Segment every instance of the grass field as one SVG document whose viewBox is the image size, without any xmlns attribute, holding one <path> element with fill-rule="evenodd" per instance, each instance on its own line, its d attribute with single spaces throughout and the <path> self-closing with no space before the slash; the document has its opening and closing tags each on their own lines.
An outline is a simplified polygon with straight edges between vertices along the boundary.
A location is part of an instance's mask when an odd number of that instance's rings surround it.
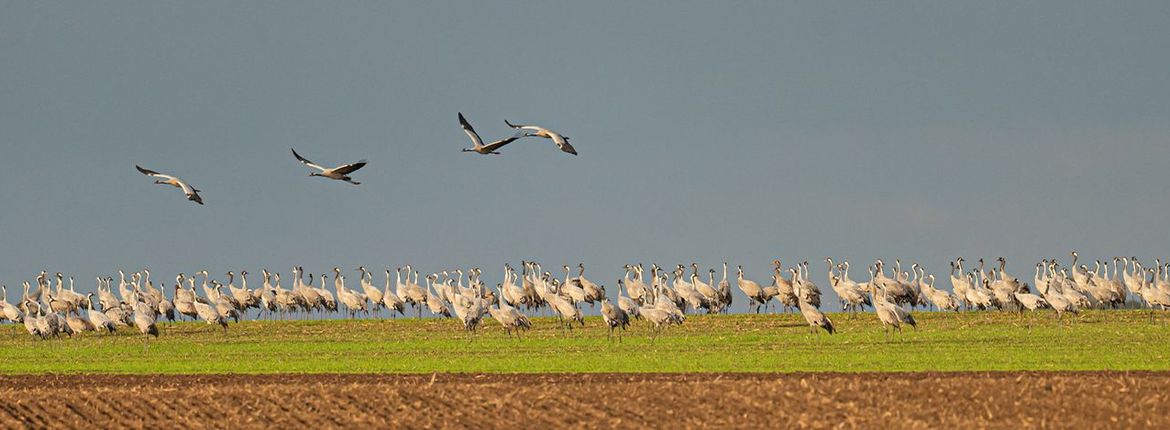
<svg viewBox="0 0 1170 430">
<path fill-rule="evenodd" d="M 564 336 L 552 318 L 534 318 L 535 327 L 522 340 L 508 339 L 494 321 L 485 320 L 485 328 L 476 336 L 465 335 L 455 321 L 426 319 L 298 321 L 249 321 L 231 325 L 228 335 L 202 323 L 164 323 L 161 338 L 150 340 L 144 351 L 142 337 L 126 329 L 113 336 L 89 334 L 77 338 L 40 341 L 28 336 L 21 326 L 0 325 L 0 373 L 255 373 L 608 372 L 970 371 L 976 370 L 1170 370 L 1170 328 L 1160 320 L 1151 324 L 1148 311 L 1088 312 L 1060 326 L 1049 314 L 1025 315 L 991 312 L 955 314 L 917 313 L 920 328 L 888 340 L 873 314 L 860 314 L 855 320 L 844 314 L 831 315 L 841 331 L 836 335 L 810 334 L 799 315 L 746 315 L 690 316 L 684 326 L 675 327 L 654 339 L 646 322 L 636 322 L 621 342 L 608 340 L 599 318 L 587 319 L 585 328 Z"/>
</svg>

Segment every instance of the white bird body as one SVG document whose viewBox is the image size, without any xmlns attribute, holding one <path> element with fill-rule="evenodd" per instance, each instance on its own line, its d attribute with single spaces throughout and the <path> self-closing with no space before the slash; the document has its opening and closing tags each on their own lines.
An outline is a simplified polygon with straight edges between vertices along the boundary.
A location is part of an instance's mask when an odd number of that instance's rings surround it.
<svg viewBox="0 0 1170 430">
<path fill-rule="evenodd" d="M 579 322 L 583 327 L 583 317 L 579 309 L 560 295 L 557 294 L 548 296 L 548 300 L 554 311 L 558 313 L 564 322 L 568 325 L 570 325 L 574 322 Z"/>
<path fill-rule="evenodd" d="M 579 264 L 579 274 L 574 280 L 578 286 L 580 286 L 584 293 L 583 300 L 590 303 L 600 302 L 605 296 L 605 292 L 603 287 L 587 279 L 583 276 L 584 268 L 583 264 Z"/>
<path fill-rule="evenodd" d="M 669 311 L 654 307 L 644 307 L 639 308 L 639 312 L 645 320 L 649 321 L 654 327 L 656 331 L 660 331 L 664 328 L 674 324 L 682 325 L 682 321 L 679 317 Z"/>
<path fill-rule="evenodd" d="M 1079 309 L 1074 302 L 1070 300 L 1066 294 L 1062 290 L 1065 286 L 1060 278 L 1051 278 L 1048 283 L 1048 287 L 1045 291 L 1041 291 L 1043 299 L 1057 312 L 1058 318 L 1067 312 L 1077 314 Z"/>
<path fill-rule="evenodd" d="M 618 279 L 618 308 L 627 313 L 628 317 L 640 318 L 639 307 L 636 301 L 629 297 L 620 293 L 625 285 L 624 279 Z"/>
<path fill-rule="evenodd" d="M 786 307 L 799 307 L 798 298 L 795 293 L 794 286 L 795 280 L 790 280 L 783 277 L 781 269 L 782 266 L 779 260 L 774 261 L 773 281 L 772 285 L 764 288 L 765 294 L 769 299 L 776 298 Z M 773 290 L 769 292 L 769 287 Z"/>
<path fill-rule="evenodd" d="M 156 310 L 146 303 L 140 301 L 135 304 L 134 322 L 141 334 L 158 337 L 159 333 L 157 329 L 155 315 Z"/>
<path fill-rule="evenodd" d="M 96 330 L 112 333 L 116 331 L 115 323 L 105 314 L 94 309 L 91 302 L 88 309 L 87 316 L 90 323 L 94 326 Z"/>
<path fill-rule="evenodd" d="M 692 275 L 691 284 L 696 292 L 702 296 L 707 302 L 717 300 L 718 293 L 712 286 L 712 284 L 702 281 L 697 273 Z"/>
<path fill-rule="evenodd" d="M 349 174 L 355 172 L 363 167 L 368 163 L 364 159 L 357 162 L 343 165 L 332 168 L 326 168 L 314 163 L 303 157 L 294 150 L 291 150 L 295 158 L 304 165 L 319 171 L 313 172 L 308 176 L 318 176 L 330 179 L 345 181 L 354 185 L 360 185 L 360 182 L 353 181 Z"/>
<path fill-rule="evenodd" d="M 383 292 L 374 286 L 372 282 L 372 274 L 365 272 L 360 283 L 366 297 L 372 304 L 375 310 L 376 310 L 383 306 L 384 296 Z"/>
<path fill-rule="evenodd" d="M 569 138 L 558 133 L 541 126 L 531 125 L 513 124 L 505 120 L 505 122 L 508 126 L 513 128 L 533 132 L 524 135 L 551 139 L 558 148 L 564 152 L 574 155 L 577 155 L 575 148 L 568 143 Z"/>
<path fill-rule="evenodd" d="M 0 302 L 0 319 L 6 319 L 15 323 L 22 323 L 24 320 L 24 315 L 19 309 L 19 308 L 7 302 L 7 290 L 6 286 L 2 286 L 3 294 L 3 298 Z"/>
<path fill-rule="evenodd" d="M 631 299 L 640 304 L 645 303 L 645 300 L 647 292 L 647 286 L 642 280 L 641 268 L 634 267 L 635 276 L 627 284 L 627 293 Z"/>
<path fill-rule="evenodd" d="M 390 277 L 389 279 L 390 274 L 389 270 L 386 270 L 386 280 L 384 290 L 382 293 L 382 306 L 388 309 L 391 314 L 396 311 L 401 315 L 404 315 L 405 309 L 405 302 L 396 294 L 391 290 Z"/>
<path fill-rule="evenodd" d="M 875 312 L 883 326 L 883 328 L 892 326 L 896 332 L 901 332 L 903 323 L 916 327 L 916 322 L 913 317 L 907 310 L 896 304 L 891 302 L 887 297 L 888 293 L 881 287 L 871 283 L 870 288 L 873 297 L 872 301 L 874 306 Z"/>
<path fill-rule="evenodd" d="M 427 277 L 428 285 L 425 292 L 426 294 L 425 303 L 432 314 L 437 315 L 441 315 L 447 317 L 451 316 L 449 310 L 440 296 L 432 293 L 434 286 L 433 280 L 437 278 L 433 275 Z"/>
<path fill-rule="evenodd" d="M 566 275 L 558 290 L 558 295 L 571 301 L 574 303 L 579 303 L 586 300 L 586 292 L 582 287 L 578 285 L 575 279 L 569 279 L 569 266 L 565 266 Z"/>
<path fill-rule="evenodd" d="M 920 289 L 927 299 L 939 309 L 946 311 L 958 311 L 960 303 L 957 297 L 951 293 L 938 289 L 934 287 L 935 275 L 928 275 L 929 282 L 921 282 Z"/>
<path fill-rule="evenodd" d="M 163 174 L 152 170 L 146 169 L 136 165 L 136 169 L 142 174 L 156 178 L 155 184 L 162 184 L 171 185 L 182 190 L 188 200 L 195 202 L 201 205 L 204 204 L 198 190 L 193 187 L 188 183 L 174 176 Z"/>
<path fill-rule="evenodd" d="M 471 125 L 460 112 L 458 117 L 461 127 L 471 140 L 473 145 L 471 148 L 464 148 L 462 152 L 475 152 L 481 154 L 499 154 L 498 150 L 504 146 L 520 138 L 522 136 L 513 136 L 495 141 L 485 145 L 478 134 Z"/>
<path fill-rule="evenodd" d="M 500 291 L 501 295 L 507 302 L 511 306 L 517 306 L 528 301 L 523 287 L 515 283 L 516 279 L 516 274 L 509 269 L 506 269 L 505 276 L 505 281 L 502 285 Z"/>
<path fill-rule="evenodd" d="M 196 309 L 199 318 L 204 320 L 208 325 L 217 324 L 221 326 L 226 334 L 227 330 L 227 321 L 213 305 L 194 300 L 193 304 Z"/>
<path fill-rule="evenodd" d="M 503 326 L 505 330 L 510 336 L 514 330 L 518 331 L 522 329 L 527 330 L 531 328 L 531 323 L 528 318 L 506 302 L 503 298 L 503 293 L 501 292 L 497 307 L 493 308 L 489 308 L 489 312 L 493 318 Z"/>
<path fill-rule="evenodd" d="M 1022 293 L 1018 292 L 1014 293 L 1014 297 L 1019 304 L 1024 308 L 1033 311 L 1047 307 L 1048 307 L 1048 303 L 1041 297 L 1037 295 L 1029 293 Z"/>
<path fill-rule="evenodd" d="M 25 327 L 27 332 L 32 336 L 36 336 L 42 338 L 42 339 L 48 336 L 41 333 L 40 328 L 42 324 L 39 317 L 31 313 L 23 318 L 23 323 Z"/>
</svg>

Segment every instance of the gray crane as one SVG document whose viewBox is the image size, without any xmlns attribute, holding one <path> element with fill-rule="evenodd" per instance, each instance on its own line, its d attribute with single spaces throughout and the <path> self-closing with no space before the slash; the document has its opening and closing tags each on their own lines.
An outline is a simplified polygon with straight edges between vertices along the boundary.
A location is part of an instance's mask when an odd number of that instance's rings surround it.
<svg viewBox="0 0 1170 430">
<path fill-rule="evenodd" d="M 804 281 L 798 273 L 799 269 L 793 268 L 791 271 L 793 275 L 793 291 L 797 299 L 797 306 L 813 333 L 817 333 L 817 328 L 821 328 L 828 332 L 830 335 L 835 333 L 835 328 L 832 321 L 815 305 L 809 301 L 814 296 L 819 304 L 819 292 L 815 294 L 810 293 L 809 290 L 816 287 L 809 283 Z"/>
<path fill-rule="evenodd" d="M 95 328 L 95 330 L 105 331 L 108 333 L 115 333 L 116 328 L 112 320 L 104 313 L 96 311 L 93 307 L 92 297 L 93 293 L 89 293 L 89 303 L 87 316 L 90 322 Z"/>
<path fill-rule="evenodd" d="M 204 320 L 208 325 L 217 324 L 221 326 L 226 337 L 228 326 L 227 321 L 216 308 L 210 304 L 199 301 L 193 301 L 192 303 L 196 310 L 198 317 Z"/>
<path fill-rule="evenodd" d="M 618 279 L 618 308 L 626 313 L 627 315 L 636 319 L 640 319 L 639 306 L 635 300 L 628 296 L 621 294 L 623 289 L 626 289 L 628 294 L 628 288 L 625 284 L 623 279 Z"/>
<path fill-rule="evenodd" d="M 41 332 L 40 328 L 42 324 L 39 316 L 30 311 L 29 311 L 23 320 L 23 323 L 28 333 L 33 336 L 43 339 L 47 337 Z M 39 311 L 39 308 L 32 308 L 30 307 L 36 303 L 33 300 L 29 299 L 24 302 L 26 309 L 34 309 Z"/>
<path fill-rule="evenodd" d="M 567 329 L 571 332 L 573 323 L 576 322 L 584 326 L 583 316 L 580 310 L 573 304 L 559 295 L 559 286 L 561 286 L 558 280 L 553 279 L 552 284 L 557 290 L 558 294 L 551 294 L 546 297 L 555 312 L 561 317 L 562 329 Z"/>
<path fill-rule="evenodd" d="M 399 313 L 397 314 L 404 316 L 405 308 L 405 301 L 397 294 L 391 290 L 390 277 L 390 272 L 387 268 L 384 290 L 382 293 L 382 306 L 388 309 L 389 314 L 393 317 L 395 311 Z"/>
<path fill-rule="evenodd" d="M 152 336 L 156 338 L 160 335 L 156 323 L 156 309 L 147 303 L 143 302 L 139 299 L 136 299 L 134 318 L 135 325 L 143 336 L 144 348 L 145 350 L 148 339 Z"/>
<path fill-rule="evenodd" d="M 900 306 L 892 302 L 888 299 L 886 289 L 874 282 L 870 282 L 868 286 L 870 292 L 873 296 L 873 300 L 875 311 L 888 337 L 890 333 L 889 328 L 892 327 L 899 334 L 901 334 L 903 323 L 908 324 L 916 329 L 917 323 L 910 313 Z"/>
<path fill-rule="evenodd" d="M 0 286 L 3 292 L 3 298 L 0 302 L 0 319 L 6 319 L 15 323 L 23 323 L 24 319 L 24 315 L 19 308 L 7 302 L 7 286 Z"/>
<path fill-rule="evenodd" d="M 742 265 L 737 265 L 737 282 L 738 288 L 749 298 L 749 309 L 754 306 L 756 313 L 759 313 L 761 308 L 764 307 L 769 299 L 758 283 L 745 278 Z"/>
<path fill-rule="evenodd" d="M 606 296 L 602 298 L 601 314 L 605 323 L 609 329 L 609 337 L 611 341 L 615 328 L 621 328 L 624 333 L 629 325 L 629 315 L 623 310 L 613 305 Z M 619 341 L 622 339 L 619 333 Z"/>
<path fill-rule="evenodd" d="M 510 338 L 515 333 L 519 339 L 521 330 L 527 330 L 531 329 L 531 323 L 527 317 L 504 300 L 502 290 L 498 298 L 498 307 L 488 309 L 490 316 L 501 324 Z"/>
<path fill-rule="evenodd" d="M 302 164 L 318 171 L 310 173 L 309 176 L 317 176 L 331 179 L 344 181 L 354 185 L 360 185 L 360 182 L 355 181 L 348 175 L 360 169 L 366 165 L 367 161 L 363 159 L 357 162 L 343 165 L 331 168 L 327 168 L 314 163 L 298 154 L 293 148 L 292 152 L 295 158 Z"/>
<path fill-rule="evenodd" d="M 643 306 L 639 310 L 644 319 L 650 322 L 653 326 L 654 334 L 656 338 L 663 330 L 671 325 L 675 324 L 682 325 L 682 319 L 675 313 L 652 306 Z"/>
</svg>

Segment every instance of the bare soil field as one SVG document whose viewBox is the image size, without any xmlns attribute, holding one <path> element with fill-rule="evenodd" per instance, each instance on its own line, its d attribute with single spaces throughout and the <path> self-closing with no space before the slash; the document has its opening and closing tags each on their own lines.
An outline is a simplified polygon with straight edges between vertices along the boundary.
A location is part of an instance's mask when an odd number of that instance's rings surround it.
<svg viewBox="0 0 1170 430">
<path fill-rule="evenodd" d="M 137 428 L 178 426 L 182 428 L 337 428 L 358 425 L 362 428 L 515 428 L 519 426 L 593 428 L 677 427 L 692 428 L 874 427 L 895 425 L 914 428 L 971 427 L 1112 428 L 1170 428 L 1170 372 L 983 372 L 978 373 L 742 374 L 516 374 L 354 375 L 264 375 L 144 376 L 82 375 L 0 376 L 0 428 Z"/>
</svg>

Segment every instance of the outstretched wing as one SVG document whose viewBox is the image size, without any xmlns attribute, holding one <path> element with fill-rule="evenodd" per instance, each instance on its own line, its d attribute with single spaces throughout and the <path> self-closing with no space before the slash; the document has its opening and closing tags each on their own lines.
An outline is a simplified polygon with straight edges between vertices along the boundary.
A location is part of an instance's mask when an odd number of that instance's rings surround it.
<svg viewBox="0 0 1170 430">
<path fill-rule="evenodd" d="M 523 129 L 537 131 L 541 131 L 545 129 L 538 126 L 531 125 L 517 124 L 513 124 L 509 122 L 506 118 L 504 121 L 509 127 L 517 129 Z"/>
<path fill-rule="evenodd" d="M 168 175 L 162 174 L 158 172 L 148 169 L 143 168 L 139 165 L 135 165 L 137 170 L 145 175 L 155 177 L 163 178 L 169 180 L 177 180 L 178 178 Z"/>
<path fill-rule="evenodd" d="M 185 182 L 180 180 L 179 183 L 182 190 L 189 200 L 193 201 L 201 205 L 204 204 L 200 195 L 198 194 L 199 190 L 195 189 L 189 184 Z"/>
<path fill-rule="evenodd" d="M 552 133 L 552 138 L 555 144 L 563 151 L 569 153 L 573 155 L 578 155 L 574 147 L 568 143 L 567 139 L 559 134 L 555 133 Z"/>
<path fill-rule="evenodd" d="M 333 172 L 343 175 L 346 175 L 360 169 L 366 165 L 367 161 L 363 159 L 355 163 L 347 164 L 333 169 Z"/>
<path fill-rule="evenodd" d="M 474 147 L 478 148 L 484 145 L 483 144 L 482 140 L 469 123 L 461 113 L 459 113 L 458 118 L 461 126 L 467 135 L 469 136 L 473 143 Z"/>
<path fill-rule="evenodd" d="M 295 150 L 290 148 L 296 159 L 300 162 L 305 165 L 322 171 L 326 171 L 327 169 L 321 166 L 316 164 L 305 158 L 299 155 Z"/>
<path fill-rule="evenodd" d="M 485 146 L 484 149 L 489 152 L 493 152 L 514 141 L 522 137 L 523 136 L 514 136 L 508 138 L 502 139 Z"/>
</svg>

